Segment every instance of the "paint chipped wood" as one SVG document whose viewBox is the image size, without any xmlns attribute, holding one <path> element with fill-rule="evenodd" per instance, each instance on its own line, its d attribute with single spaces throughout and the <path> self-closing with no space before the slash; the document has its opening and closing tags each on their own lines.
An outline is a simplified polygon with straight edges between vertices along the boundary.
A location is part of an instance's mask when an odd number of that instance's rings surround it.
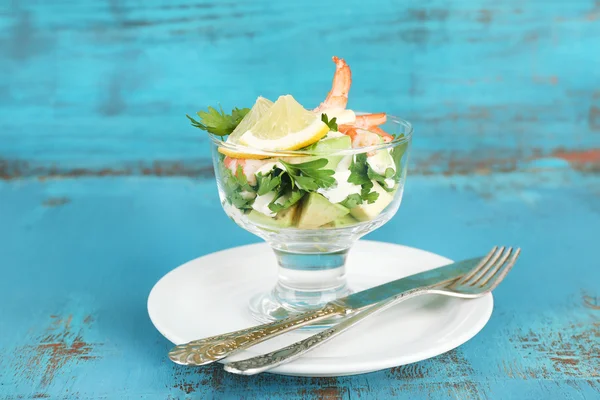
<svg viewBox="0 0 600 400">
<path fill-rule="evenodd" d="M 600 53 L 595 50 L 600 32 L 600 1 L 594 0 L 571 2 L 530 1 L 474 2 L 433 0 L 423 4 L 333 0 L 326 22 L 317 22 L 315 11 L 323 4 L 252 1 L 225 2 L 180 0 L 176 2 L 112 0 L 105 2 L 12 2 L 0 15 L 0 171 L 0 389 L 0 399 L 191 398 L 344 399 L 381 398 L 598 398 L 600 394 L 600 272 L 596 255 L 600 207 Z M 170 344 L 150 325 L 144 305 L 152 284 L 175 266 L 204 254 L 258 240 L 232 224 L 221 210 L 205 135 L 189 127 L 183 115 L 220 102 L 225 108 L 250 104 L 259 94 L 270 98 L 290 92 L 306 107 L 320 103 L 330 84 L 329 58 L 336 53 L 351 62 L 356 79 L 350 95 L 350 107 L 363 110 L 388 110 L 415 123 L 416 130 L 406 195 L 398 215 L 368 238 L 417 246 L 460 260 L 500 242 L 523 247 L 520 264 L 495 294 L 495 311 L 485 330 L 464 345 L 434 359 L 361 376 L 332 378 L 304 378 L 267 375 L 244 377 L 226 374 L 219 365 L 187 369 L 169 362 L 165 356 Z"/>
</svg>

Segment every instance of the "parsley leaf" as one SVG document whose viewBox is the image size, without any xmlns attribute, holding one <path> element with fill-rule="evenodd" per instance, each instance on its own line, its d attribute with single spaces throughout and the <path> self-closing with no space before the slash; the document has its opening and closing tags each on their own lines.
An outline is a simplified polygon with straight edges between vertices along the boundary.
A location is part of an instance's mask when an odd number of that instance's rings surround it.
<svg viewBox="0 0 600 400">
<path fill-rule="evenodd" d="M 347 181 L 357 185 L 361 185 L 370 182 L 367 169 L 367 156 L 364 152 L 355 156 L 352 161 L 350 168 L 351 173 Z"/>
<path fill-rule="evenodd" d="M 394 185 L 388 189 L 386 179 L 393 178 L 396 174 L 394 169 L 390 167 L 387 168 L 384 175 L 379 174 L 372 169 L 370 165 L 367 164 L 367 174 L 370 180 L 373 180 L 379 183 L 386 191 L 390 192 L 394 190 Z"/>
<path fill-rule="evenodd" d="M 257 179 L 258 186 L 257 193 L 260 196 L 264 195 L 272 191 L 281 184 L 282 180 L 281 179 L 281 175 L 276 176 L 272 173 L 266 174 L 268 175 L 263 175 L 260 173 L 256 175 Z"/>
<path fill-rule="evenodd" d="M 330 120 L 328 120 L 328 116 L 326 114 L 322 113 L 321 116 L 321 120 L 326 124 L 327 124 L 331 132 L 332 131 L 338 131 L 338 126 L 336 121 L 338 119 L 335 117 Z"/>
<path fill-rule="evenodd" d="M 250 210 L 254 201 L 253 191 L 247 190 L 245 189 L 249 188 L 245 175 L 239 174 L 244 177 L 240 179 L 227 168 L 223 168 L 222 178 L 223 188 L 225 192 L 225 196 L 228 202 L 240 210 Z M 251 193 L 246 196 L 242 194 L 245 190 Z"/>
<path fill-rule="evenodd" d="M 287 195 L 283 195 L 278 197 L 278 198 L 268 205 L 269 209 L 274 212 L 278 212 L 286 209 L 292 206 L 302 199 L 306 192 L 302 190 L 293 190 Z M 282 202 L 279 200 L 285 197 L 285 200 Z"/>
<path fill-rule="evenodd" d="M 236 120 L 236 127 L 246 115 L 251 110 L 248 108 L 244 108 L 240 109 L 236 107 L 232 111 L 232 117 L 235 122 Z"/>
<path fill-rule="evenodd" d="M 208 111 L 200 111 L 196 113 L 200 117 L 200 121 L 198 121 L 186 114 L 186 117 L 191 121 L 191 125 L 219 136 L 224 136 L 230 134 L 237 126 L 250 110 L 247 108 L 237 109 L 239 108 L 233 108 L 231 115 L 225 113 L 221 106 L 219 111 L 212 107 L 208 107 Z"/>
<path fill-rule="evenodd" d="M 252 204 L 254 199 L 249 200 L 240 195 L 242 194 L 236 192 L 230 195 L 229 200 L 230 201 L 232 205 L 241 210 L 249 210 L 252 208 Z"/>
<path fill-rule="evenodd" d="M 295 185 L 300 188 L 309 191 L 316 191 L 319 187 L 319 186 L 313 178 L 302 176 L 295 176 L 291 175 L 295 182 Z"/>
<path fill-rule="evenodd" d="M 372 203 L 376 201 L 379 195 L 377 192 L 371 192 L 373 185 L 372 179 L 369 175 L 369 167 L 367 161 L 367 156 L 364 152 L 355 156 L 350 166 L 351 175 L 347 178 L 349 183 L 353 183 L 357 185 L 361 185 L 361 197 L 363 201 L 367 201 L 368 203 Z"/>
<path fill-rule="evenodd" d="M 391 154 L 393 159 L 396 166 L 396 173 L 394 177 L 395 182 L 397 183 L 400 181 L 402 173 L 402 167 L 401 160 L 408 146 L 408 143 L 404 143 L 397 146 L 392 149 Z M 404 134 L 399 134 L 398 138 L 404 137 Z"/>
<path fill-rule="evenodd" d="M 363 203 L 363 200 L 360 194 L 351 194 L 346 197 L 346 199 L 341 202 L 340 203 L 340 204 L 349 209 L 351 209 Z"/>
<path fill-rule="evenodd" d="M 322 168 L 327 165 L 328 160 L 324 158 L 297 164 L 291 164 L 284 161 L 280 161 L 286 169 L 286 171 L 290 178 L 292 187 L 296 186 L 305 191 L 315 191 L 319 188 L 327 188 L 333 186 L 336 182 L 333 176 L 335 171 Z"/>
<path fill-rule="evenodd" d="M 243 171 L 243 167 L 239 164 L 237 170 L 235 177 L 237 180 L 239 185 L 242 190 L 251 191 L 253 191 L 253 189 L 248 182 L 247 178 Z"/>
<path fill-rule="evenodd" d="M 375 202 L 378 198 L 380 194 L 374 191 L 371 191 L 374 185 L 372 181 L 369 181 L 369 182 L 362 185 L 361 194 L 362 199 L 368 203 L 371 204 Z"/>
</svg>

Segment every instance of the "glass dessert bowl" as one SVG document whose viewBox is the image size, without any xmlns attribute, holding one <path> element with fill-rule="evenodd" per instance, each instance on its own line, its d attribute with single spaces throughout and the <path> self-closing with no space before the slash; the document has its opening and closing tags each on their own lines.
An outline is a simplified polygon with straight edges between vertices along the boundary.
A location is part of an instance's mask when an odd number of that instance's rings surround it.
<svg viewBox="0 0 600 400">
<path fill-rule="evenodd" d="M 349 250 L 358 239 L 389 221 L 396 213 L 401 203 L 407 171 L 407 164 L 413 130 L 409 122 L 381 113 L 373 114 L 357 113 L 345 107 L 350 84 L 350 70 L 343 60 L 333 57 L 337 67 L 332 89 L 324 102 L 312 111 L 306 110 L 289 95 L 282 96 L 274 103 L 260 97 L 251 109 L 233 109 L 231 116 L 213 109 L 198 114 L 202 121 L 191 119 L 193 125 L 209 132 L 216 178 L 221 203 L 226 213 L 236 224 L 265 240 L 274 250 L 278 263 L 278 282 L 272 290 L 257 294 L 249 300 L 250 311 L 256 320 L 264 322 L 285 318 L 291 314 L 321 307 L 326 303 L 351 293 L 346 280 L 345 263 Z"/>
</svg>

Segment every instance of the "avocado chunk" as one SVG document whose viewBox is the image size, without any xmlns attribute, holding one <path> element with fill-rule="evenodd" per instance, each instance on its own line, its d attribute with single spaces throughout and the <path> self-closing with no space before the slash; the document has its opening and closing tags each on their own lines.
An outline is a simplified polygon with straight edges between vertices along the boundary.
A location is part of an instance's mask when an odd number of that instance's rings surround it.
<svg viewBox="0 0 600 400">
<path fill-rule="evenodd" d="M 351 138 L 345 135 L 343 136 L 326 139 L 323 139 L 307 147 L 305 150 L 311 152 L 320 153 L 324 154 L 322 156 L 318 155 L 315 156 L 299 157 L 294 158 L 289 162 L 294 163 L 301 163 L 311 161 L 316 159 L 325 158 L 329 161 L 324 168 L 327 169 L 335 170 L 343 156 L 328 156 L 325 154 L 336 152 L 340 150 L 352 149 Z"/>
<path fill-rule="evenodd" d="M 332 153 L 338 151 L 352 148 L 351 139 L 349 136 L 345 136 L 341 137 L 338 137 L 322 140 L 314 144 L 314 148 L 312 151 L 319 153 Z M 328 163 L 324 168 L 336 170 L 335 169 L 339 163 L 343 156 L 331 156 L 327 157 Z"/>
<path fill-rule="evenodd" d="M 330 228 L 339 228 L 354 225 L 360 222 L 355 219 L 351 215 L 347 214 L 342 217 L 324 225 L 323 226 L 323 227 Z"/>
<path fill-rule="evenodd" d="M 396 173 L 397 166 L 396 165 L 390 151 L 387 149 L 377 151 L 374 155 L 367 157 L 367 162 L 371 171 L 380 176 L 381 177 L 374 177 L 384 189 L 390 190 L 394 188 L 396 184 L 393 178 Z"/>
<path fill-rule="evenodd" d="M 312 192 L 304 199 L 298 220 L 297 227 L 303 229 L 314 229 L 331 222 L 348 214 L 350 210 L 338 204 L 333 204 L 320 194 Z"/>
<path fill-rule="evenodd" d="M 369 204 L 366 202 L 358 206 L 351 209 L 350 214 L 359 221 L 363 222 L 371 220 L 378 216 L 393 200 L 393 195 L 384 190 L 377 182 L 373 181 L 373 190 L 379 194 L 377 200 L 373 203 Z"/>
<path fill-rule="evenodd" d="M 258 225 L 274 228 L 284 228 L 291 227 L 293 224 L 297 209 L 298 209 L 297 205 L 294 205 L 284 210 L 282 210 L 273 217 L 268 216 L 255 210 L 251 210 L 247 215 L 249 219 Z"/>
</svg>

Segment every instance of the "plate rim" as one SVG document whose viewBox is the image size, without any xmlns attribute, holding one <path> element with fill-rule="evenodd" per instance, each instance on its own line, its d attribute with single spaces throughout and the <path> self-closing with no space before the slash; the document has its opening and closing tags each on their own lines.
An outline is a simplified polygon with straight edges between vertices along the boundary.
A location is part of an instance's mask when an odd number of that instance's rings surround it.
<svg viewBox="0 0 600 400">
<path fill-rule="evenodd" d="M 461 330 L 450 338 L 444 346 L 431 346 L 424 350 L 415 353 L 395 355 L 391 354 L 383 359 L 360 359 L 355 362 L 347 363 L 348 357 L 327 357 L 328 363 L 320 365 L 314 362 L 314 357 L 311 363 L 301 358 L 291 363 L 282 365 L 269 371 L 269 373 L 292 376 L 323 377 L 343 376 L 373 372 L 399 366 L 406 365 L 432 358 L 452 350 L 467 342 L 479 333 L 489 321 L 493 312 L 494 304 L 493 295 L 489 293 L 480 298 L 471 300 L 479 302 L 476 309 L 471 309 L 468 319 L 473 319 L 466 329 Z M 250 247 L 269 249 L 268 243 L 259 242 L 232 247 L 205 254 L 184 263 L 167 272 L 155 283 L 149 293 L 147 301 L 147 312 L 153 325 L 161 335 L 172 343 L 177 344 L 184 342 L 161 330 L 157 321 L 157 317 L 152 310 L 152 300 L 155 296 L 159 286 L 169 276 L 177 271 L 197 262 L 202 259 L 210 256 L 214 256 L 234 250 L 241 250 Z M 361 240 L 357 242 L 373 246 L 381 245 L 399 247 L 405 250 L 415 251 L 428 254 L 449 263 L 453 260 L 432 252 L 414 247 L 394 243 L 368 240 Z M 222 365 L 227 359 L 219 361 Z"/>
</svg>

